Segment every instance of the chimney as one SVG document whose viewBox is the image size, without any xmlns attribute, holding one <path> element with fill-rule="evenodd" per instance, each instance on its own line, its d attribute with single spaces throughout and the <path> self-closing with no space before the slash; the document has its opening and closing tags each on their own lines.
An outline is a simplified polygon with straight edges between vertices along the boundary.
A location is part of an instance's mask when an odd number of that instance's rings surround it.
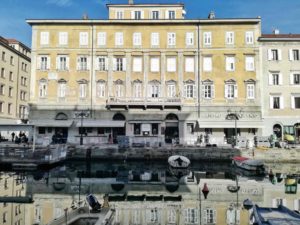
<svg viewBox="0 0 300 225">
<path fill-rule="evenodd" d="M 82 17 L 83 20 L 88 20 L 89 18 L 88 19 L 88 14 L 84 13 Z"/>
<path fill-rule="evenodd" d="M 128 0 L 128 4 L 133 5 L 134 3 L 134 1 L 132 0 Z"/>
<path fill-rule="evenodd" d="M 211 11 L 208 16 L 208 19 L 215 19 L 215 15 L 214 11 Z"/>
<path fill-rule="evenodd" d="M 275 28 L 273 31 L 273 34 L 277 35 L 281 33 L 280 32 L 279 29 Z"/>
</svg>

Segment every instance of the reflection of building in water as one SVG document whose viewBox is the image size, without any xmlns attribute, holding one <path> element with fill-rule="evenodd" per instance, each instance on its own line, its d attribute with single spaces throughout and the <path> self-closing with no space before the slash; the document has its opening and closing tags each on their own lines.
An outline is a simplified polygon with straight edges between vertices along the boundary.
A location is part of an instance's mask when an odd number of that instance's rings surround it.
<svg viewBox="0 0 300 225">
<path fill-rule="evenodd" d="M 24 204 L 16 203 L 9 203 L 1 202 L 0 205 L 0 224 L 5 225 L 22 225 L 26 224 L 25 221 L 25 206 Z M 24 196 L 25 192 L 25 185 L 23 182 L 23 178 L 13 173 L 5 173 L 1 172 L 0 177 L 0 196 L 3 197 L 13 197 Z"/>
<path fill-rule="evenodd" d="M 235 181 L 226 179 L 213 179 L 202 178 L 198 184 L 196 177 L 192 176 L 181 178 L 179 182 L 174 178 L 169 177 L 167 173 L 160 172 L 154 180 L 146 180 L 131 179 L 122 182 L 115 177 L 111 176 L 104 178 L 81 178 L 80 193 L 79 197 L 79 186 L 80 180 L 77 176 L 68 175 L 61 177 L 51 177 L 43 178 L 37 181 L 29 178 L 29 183 L 28 192 L 33 193 L 34 203 L 27 206 L 28 213 L 26 214 L 27 224 L 47 224 L 54 219 L 64 215 L 65 208 L 70 212 L 78 205 L 79 198 L 85 200 L 85 196 L 90 193 L 94 194 L 103 206 L 103 196 L 108 194 L 109 206 L 116 210 L 112 224 L 128 225 L 137 224 L 210 224 L 227 225 L 234 224 L 236 219 L 240 225 L 249 223 L 249 212 L 242 209 L 242 201 L 248 198 L 261 206 L 271 207 L 281 203 L 282 204 L 293 210 L 299 210 L 300 193 L 293 194 L 285 193 L 285 179 L 279 180 L 275 185 L 266 180 L 260 182 L 252 180 L 247 180 L 240 178 L 239 184 L 240 188 L 238 195 L 229 191 L 230 187 L 235 187 Z M 207 183 L 209 193 L 206 200 L 201 191 L 205 183 Z M 238 209 L 236 212 L 236 206 L 238 196 Z M 132 172 L 127 176 L 132 178 Z M 200 223 L 200 216 L 202 219 Z"/>
</svg>

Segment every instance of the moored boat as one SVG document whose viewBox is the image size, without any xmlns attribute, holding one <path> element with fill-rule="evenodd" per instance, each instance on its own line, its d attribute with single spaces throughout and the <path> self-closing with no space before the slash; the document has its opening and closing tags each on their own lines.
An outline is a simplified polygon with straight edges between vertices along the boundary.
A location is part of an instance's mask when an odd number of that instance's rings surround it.
<svg viewBox="0 0 300 225">
<path fill-rule="evenodd" d="M 170 156 L 168 159 L 169 169 L 171 173 L 172 174 L 176 177 L 179 178 L 183 176 L 185 176 L 189 174 L 189 172 L 188 168 L 190 164 L 190 160 L 187 157 L 178 155 L 173 155 L 175 156 Z"/>
<path fill-rule="evenodd" d="M 251 159 L 246 157 L 236 156 L 237 157 L 233 157 L 232 162 L 235 166 L 241 169 L 247 170 L 248 171 L 253 172 L 256 174 L 265 174 L 265 169 L 264 162 L 261 160 Z"/>
</svg>

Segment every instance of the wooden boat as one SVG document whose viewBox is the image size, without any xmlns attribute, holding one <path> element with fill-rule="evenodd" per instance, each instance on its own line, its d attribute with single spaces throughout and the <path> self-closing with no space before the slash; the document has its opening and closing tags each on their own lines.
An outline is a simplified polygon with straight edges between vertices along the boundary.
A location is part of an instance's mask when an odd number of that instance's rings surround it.
<svg viewBox="0 0 300 225">
<path fill-rule="evenodd" d="M 178 178 L 180 178 L 189 174 L 189 172 L 188 168 L 190 164 L 190 160 L 187 157 L 178 155 L 173 155 L 175 156 L 171 156 L 168 158 L 169 170 L 171 173 L 173 175 Z"/>
<path fill-rule="evenodd" d="M 235 156 L 237 157 L 233 157 L 232 161 L 233 165 L 234 165 L 239 168 L 242 169 L 252 172 L 256 174 L 265 174 L 265 168 L 264 163 L 262 160 L 258 160 L 252 159 L 245 157 Z"/>
</svg>

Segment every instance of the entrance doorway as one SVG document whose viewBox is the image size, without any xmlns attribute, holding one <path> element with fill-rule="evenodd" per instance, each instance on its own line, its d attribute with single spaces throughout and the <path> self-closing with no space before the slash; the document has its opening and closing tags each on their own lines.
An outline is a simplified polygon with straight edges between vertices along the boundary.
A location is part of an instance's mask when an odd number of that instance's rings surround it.
<svg viewBox="0 0 300 225">
<path fill-rule="evenodd" d="M 67 143 L 68 135 L 68 127 L 56 127 L 55 130 L 54 138 L 57 140 L 52 140 L 53 142 L 60 143 Z"/>
<path fill-rule="evenodd" d="M 112 133 L 113 143 L 117 143 L 117 136 L 124 136 L 125 134 L 125 125 L 122 127 L 113 127 L 112 129 Z M 119 113 L 116 113 L 113 117 L 112 119 L 115 121 L 125 121 L 126 119 L 126 118 L 123 114 Z"/>
<path fill-rule="evenodd" d="M 178 123 L 178 119 L 177 115 L 173 114 L 167 114 L 165 122 L 166 122 L 165 137 L 165 143 L 171 144 L 174 143 L 179 143 L 179 132 Z"/>
<path fill-rule="evenodd" d="M 275 124 L 273 127 L 273 133 L 276 135 L 277 139 L 282 139 L 282 126 L 278 124 Z"/>
</svg>

